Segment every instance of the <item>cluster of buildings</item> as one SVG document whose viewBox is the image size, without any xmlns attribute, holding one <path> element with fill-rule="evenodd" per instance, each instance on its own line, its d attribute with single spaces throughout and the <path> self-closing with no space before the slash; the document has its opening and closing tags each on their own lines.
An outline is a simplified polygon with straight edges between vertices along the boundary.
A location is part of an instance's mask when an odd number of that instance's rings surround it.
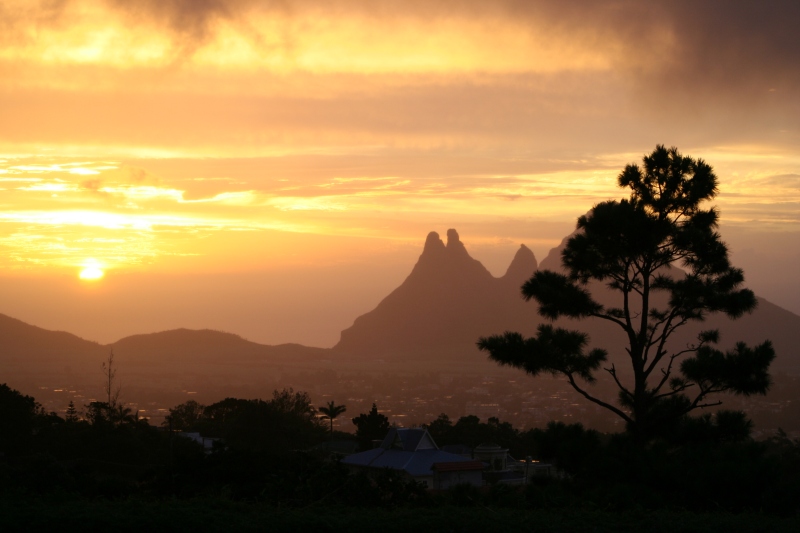
<svg viewBox="0 0 800 533">
<path fill-rule="evenodd" d="M 490 483 L 527 484 L 533 476 L 550 476 L 554 474 L 553 466 L 526 458 L 522 462 L 508 455 L 508 450 L 494 444 L 483 444 L 471 450 L 461 446 L 439 448 L 427 430 L 420 428 L 391 428 L 381 443 L 372 449 L 348 455 L 340 461 L 354 471 L 365 471 L 369 473 L 378 473 L 389 469 L 408 479 L 416 481 L 429 489 L 442 490 L 465 484 L 479 487 Z"/>
</svg>

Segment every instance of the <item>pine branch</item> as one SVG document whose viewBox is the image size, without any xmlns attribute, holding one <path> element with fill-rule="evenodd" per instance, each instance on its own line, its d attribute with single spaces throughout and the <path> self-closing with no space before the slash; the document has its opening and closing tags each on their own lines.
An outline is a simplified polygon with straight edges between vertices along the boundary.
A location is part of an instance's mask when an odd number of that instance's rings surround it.
<svg viewBox="0 0 800 533">
<path fill-rule="evenodd" d="M 605 372 L 606 371 L 612 376 L 618 387 L 624 394 L 630 398 L 634 397 L 632 393 L 620 382 L 616 373 L 615 365 L 611 364 L 613 365 L 609 368 L 604 368 Z"/>
<path fill-rule="evenodd" d="M 590 395 L 578 386 L 572 374 L 568 373 L 566 375 L 571 386 L 586 399 L 611 411 L 616 414 L 628 423 L 632 424 L 634 422 L 632 418 L 616 407 Z"/>
</svg>

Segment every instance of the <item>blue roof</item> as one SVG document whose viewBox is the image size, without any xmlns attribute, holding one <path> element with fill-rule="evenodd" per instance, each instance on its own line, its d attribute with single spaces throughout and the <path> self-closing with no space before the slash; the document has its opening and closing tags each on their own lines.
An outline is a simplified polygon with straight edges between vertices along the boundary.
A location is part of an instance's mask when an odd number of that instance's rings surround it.
<svg viewBox="0 0 800 533">
<path fill-rule="evenodd" d="M 416 428 L 391 428 L 382 442 L 380 447 L 384 449 L 394 449 L 412 452 L 414 451 L 430 449 L 439 449 L 426 429 Z"/>
<path fill-rule="evenodd" d="M 413 477 L 433 476 L 432 466 L 437 463 L 464 462 L 463 456 L 439 450 L 432 438 L 425 429 L 413 428 L 391 428 L 378 448 L 351 455 L 342 460 L 342 464 L 372 468 L 387 468 L 404 471 Z"/>
<path fill-rule="evenodd" d="M 361 466 L 371 468 L 390 468 L 394 470 L 402 470 L 414 477 L 433 475 L 433 464 L 438 463 L 464 463 L 464 457 L 451 453 L 444 452 L 440 450 L 421 450 L 414 452 L 407 452 L 400 450 L 387 450 L 383 448 L 376 448 L 368 451 L 350 455 L 341 460 L 343 464 L 354 466 Z"/>
<path fill-rule="evenodd" d="M 428 476 L 433 476 L 432 466 L 436 463 L 463 462 L 465 457 L 435 449 L 429 449 L 414 451 L 406 451 L 394 449 L 386 449 L 381 447 L 348 456 L 342 460 L 342 464 L 373 468 L 387 468 L 404 471 L 413 477 Z"/>
</svg>

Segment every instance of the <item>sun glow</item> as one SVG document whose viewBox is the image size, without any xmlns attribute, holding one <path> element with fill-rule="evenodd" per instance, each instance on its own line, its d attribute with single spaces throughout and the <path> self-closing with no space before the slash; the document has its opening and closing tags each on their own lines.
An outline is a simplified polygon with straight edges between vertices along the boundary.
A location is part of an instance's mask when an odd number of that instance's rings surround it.
<svg viewBox="0 0 800 533">
<path fill-rule="evenodd" d="M 82 265 L 83 267 L 79 274 L 79 278 L 83 280 L 98 280 L 104 277 L 104 273 L 99 262 L 93 259 L 89 259 Z"/>
</svg>

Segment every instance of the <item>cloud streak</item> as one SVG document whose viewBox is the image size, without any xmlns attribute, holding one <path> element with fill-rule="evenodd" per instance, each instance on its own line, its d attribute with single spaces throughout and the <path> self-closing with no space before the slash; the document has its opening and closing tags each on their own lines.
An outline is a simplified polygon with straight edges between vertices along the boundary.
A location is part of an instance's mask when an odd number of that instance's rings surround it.
<svg viewBox="0 0 800 533">
<path fill-rule="evenodd" d="M 187 57 L 220 38 L 227 23 L 245 40 L 263 47 L 252 19 L 279 20 L 285 23 L 284 38 L 299 43 L 313 37 L 307 32 L 317 20 L 323 20 L 328 28 L 345 27 L 347 19 L 359 21 L 360 32 L 370 31 L 370 26 L 380 28 L 383 42 L 405 37 L 399 29 L 415 26 L 427 30 L 445 29 L 450 23 L 463 24 L 464 30 L 477 29 L 471 23 L 481 23 L 494 28 L 494 39 L 500 39 L 504 31 L 517 27 L 538 33 L 559 44 L 576 43 L 582 48 L 599 47 L 609 53 L 615 49 L 618 64 L 629 63 L 648 72 L 700 74 L 687 82 L 737 84 L 747 80 L 739 74 L 744 70 L 757 72 L 766 80 L 797 82 L 798 67 L 796 59 L 800 43 L 794 24 L 800 15 L 800 5 L 790 0 L 771 0 L 755 3 L 744 0 L 713 0 L 700 3 L 684 0 L 641 3 L 633 0 L 577 1 L 564 3 L 524 0 L 500 0 L 496 2 L 442 1 L 339 1 L 169 0 L 71 2 L 47 0 L 32 5 L 29 1 L 3 2 L 2 9 L 7 28 L 22 28 L 12 36 L 15 41 L 30 42 L 22 37 L 26 29 L 63 31 L 76 22 L 95 23 L 98 16 L 115 17 L 132 32 L 163 34 Z"/>
<path fill-rule="evenodd" d="M 3 2 L 3 19 L 10 29 L 0 46 L 1 150 L 11 152 L 95 146 L 169 155 L 261 156 L 282 153 L 360 152 L 387 147 L 505 151 L 502 157 L 517 157 L 531 145 L 542 151 L 560 151 L 567 143 L 593 154 L 645 149 L 659 141 L 684 145 L 768 145 L 794 149 L 800 137 L 800 39 L 791 22 L 800 18 L 797 2 L 636 2 L 624 0 L 562 3 L 522 1 L 478 2 L 408 2 L 199 0 L 145 1 L 97 0 L 93 2 L 40 3 L 38 9 L 20 1 Z"/>
</svg>

